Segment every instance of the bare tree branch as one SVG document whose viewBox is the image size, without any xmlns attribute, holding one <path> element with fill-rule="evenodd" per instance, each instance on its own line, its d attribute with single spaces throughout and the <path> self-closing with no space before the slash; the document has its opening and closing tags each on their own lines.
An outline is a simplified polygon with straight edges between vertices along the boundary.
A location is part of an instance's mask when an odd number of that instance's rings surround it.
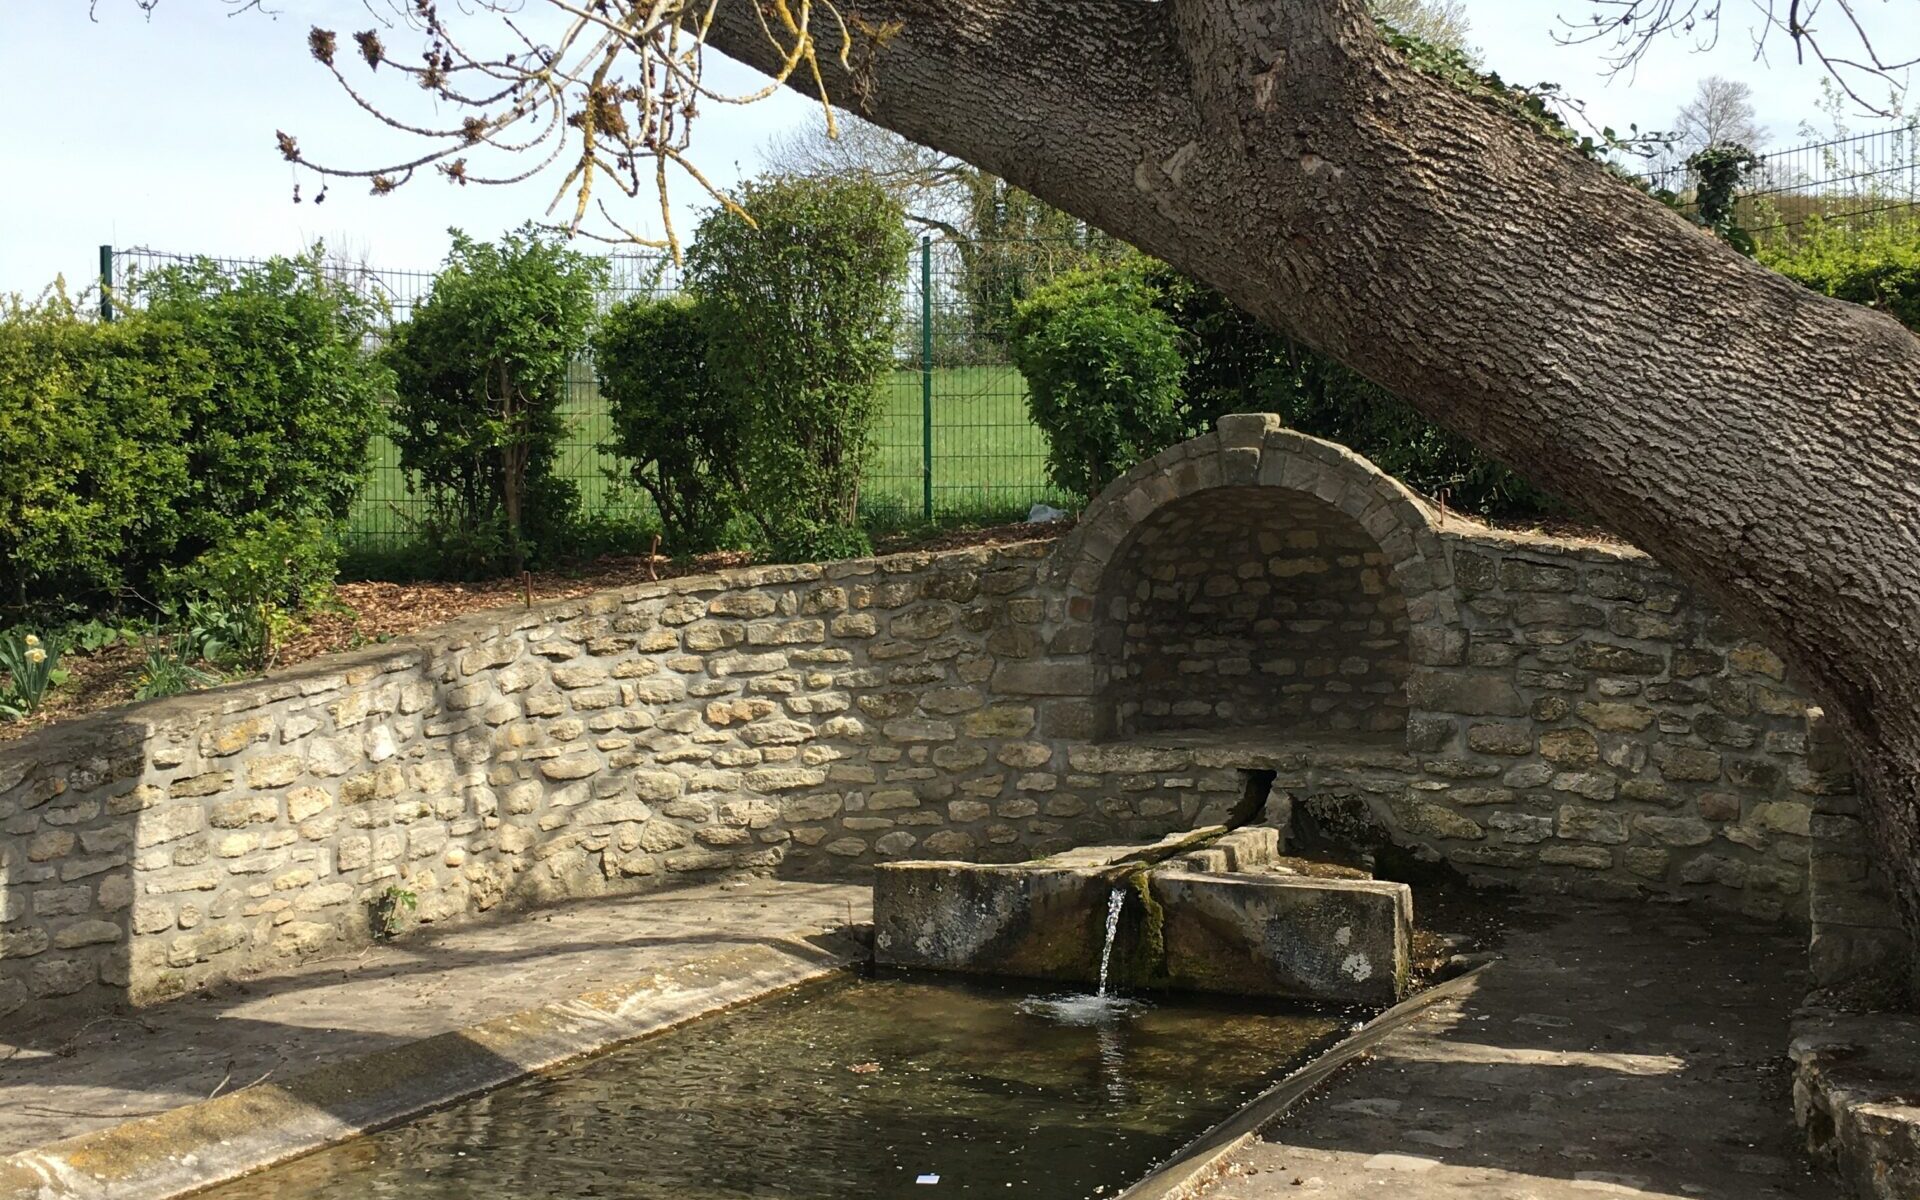
<svg viewBox="0 0 1920 1200">
<path fill-rule="evenodd" d="M 1861 0 L 1750 0 L 1753 20 L 1749 28 L 1755 59 L 1765 59 L 1771 41 L 1786 37 L 1798 62 L 1815 61 L 1861 110 L 1881 116 L 1891 115 L 1890 109 L 1863 98 L 1869 84 L 1889 84 L 1904 90 L 1903 73 L 1920 62 L 1920 58 L 1883 54 L 1860 17 Z M 1592 11 L 1586 19 L 1561 18 L 1562 31 L 1555 36 L 1563 44 L 1608 43 L 1607 63 L 1615 73 L 1634 70 L 1654 43 L 1665 36 L 1692 39 L 1697 49 L 1712 49 L 1722 33 L 1724 0 L 1582 0 Z"/>
</svg>

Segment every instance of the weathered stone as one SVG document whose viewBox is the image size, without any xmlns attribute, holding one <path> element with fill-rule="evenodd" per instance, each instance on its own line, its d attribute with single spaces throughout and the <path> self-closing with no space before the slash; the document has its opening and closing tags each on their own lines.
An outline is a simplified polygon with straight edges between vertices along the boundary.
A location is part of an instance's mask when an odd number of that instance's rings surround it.
<svg viewBox="0 0 1920 1200">
<path fill-rule="evenodd" d="M 1582 720 L 1604 731 L 1620 733 L 1635 733 L 1643 731 L 1653 722 L 1654 714 L 1652 710 L 1643 706 L 1616 702 L 1593 702 L 1581 701 L 1574 706 L 1575 714 Z"/>
<path fill-rule="evenodd" d="M 1533 748 L 1532 730 L 1527 726 L 1514 724 L 1475 724 L 1468 728 L 1468 748 L 1477 752 L 1506 756 L 1518 756 L 1530 753 Z"/>
<path fill-rule="evenodd" d="M 1491 675 L 1473 675 L 1455 672 L 1427 672 L 1414 672 L 1407 684 L 1409 698 L 1415 707 L 1471 716 L 1499 716 L 1514 717 L 1526 715 L 1529 708 L 1510 680 Z"/>
<path fill-rule="evenodd" d="M 1556 729 L 1541 733 L 1538 740 L 1540 755 L 1548 761 L 1564 767 L 1578 767 L 1592 765 L 1599 757 L 1598 745 L 1593 735 L 1583 729 Z"/>
<path fill-rule="evenodd" d="M 1683 847 L 1703 845 L 1712 840 L 1714 830 L 1705 820 L 1689 817 L 1666 817 L 1642 815 L 1634 817 L 1633 824 L 1635 830 L 1644 834 L 1656 843 L 1666 846 Z"/>
<path fill-rule="evenodd" d="M 1651 753 L 1652 760 L 1664 778 L 1671 781 L 1710 782 L 1720 778 L 1723 758 L 1718 752 L 1688 747 L 1661 744 L 1654 747 Z"/>
<path fill-rule="evenodd" d="M 1628 814 L 1608 810 L 1574 805 L 1562 805 L 1558 811 L 1556 832 L 1558 837 L 1572 840 L 1611 844 L 1625 843 L 1630 838 Z"/>
</svg>

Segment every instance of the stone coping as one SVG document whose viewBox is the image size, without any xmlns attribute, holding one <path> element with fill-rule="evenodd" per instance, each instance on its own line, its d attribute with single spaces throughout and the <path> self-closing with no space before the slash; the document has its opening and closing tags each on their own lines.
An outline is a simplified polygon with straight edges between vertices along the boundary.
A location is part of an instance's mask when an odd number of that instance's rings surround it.
<svg viewBox="0 0 1920 1200">
<path fill-rule="evenodd" d="M 1848 1015 L 1808 1012 L 1795 1021 L 1789 1052 L 1795 1067 L 1793 1098 L 1795 1117 L 1805 1133 L 1809 1151 L 1832 1166 L 1861 1200 L 1907 1200 L 1920 1194 L 1920 1016 L 1895 1013 Z"/>
<path fill-rule="evenodd" d="M 0 1158 L 0 1200 L 171 1200 L 604 1050 L 836 974 L 865 957 L 865 947 L 855 936 L 815 935 L 778 938 L 732 949 L 631 981 L 327 1065 L 279 1083 L 265 1084 Z"/>
</svg>

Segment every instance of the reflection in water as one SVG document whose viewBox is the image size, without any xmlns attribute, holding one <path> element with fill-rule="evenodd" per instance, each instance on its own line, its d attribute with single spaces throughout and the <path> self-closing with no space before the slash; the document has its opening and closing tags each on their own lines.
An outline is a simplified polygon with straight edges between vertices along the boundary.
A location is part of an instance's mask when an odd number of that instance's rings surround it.
<svg viewBox="0 0 1920 1200">
<path fill-rule="evenodd" d="M 553 1075 L 532 1079 L 203 1194 L 209 1200 L 432 1200 L 507 1195 L 526 1200 L 727 1200 L 750 1197 L 832 1200 L 859 1197 L 1018 1196 L 1026 1200 L 1071 1200 L 1116 1191 L 1339 1033 L 1339 1019 L 1274 1007 L 1159 997 L 1152 1004 L 1112 997 L 1033 997 L 1004 986 L 891 976 L 806 989 L 642 1041 Z M 921 1175 L 939 1175 L 938 1185 L 915 1184 Z"/>
</svg>

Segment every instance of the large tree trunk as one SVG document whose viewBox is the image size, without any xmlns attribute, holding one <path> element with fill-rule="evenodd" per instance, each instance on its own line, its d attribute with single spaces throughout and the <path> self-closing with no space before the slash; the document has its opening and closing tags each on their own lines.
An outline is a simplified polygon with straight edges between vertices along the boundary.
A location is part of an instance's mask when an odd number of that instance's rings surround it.
<svg viewBox="0 0 1920 1200">
<path fill-rule="evenodd" d="M 828 89 L 874 121 L 990 171 L 1212 284 L 1258 317 L 1337 358 L 1630 538 L 1748 623 L 1795 664 L 1843 731 L 1869 798 L 1870 826 L 1911 930 L 1920 924 L 1920 411 L 1920 341 L 1886 316 L 1818 296 L 1738 256 L 1596 164 L 1449 81 L 1418 72 L 1380 39 L 1361 0 L 862 0 L 848 9 L 854 74 L 829 68 Z M 710 44 L 752 66 L 769 67 L 773 50 L 747 2 L 721 3 Z"/>
</svg>

